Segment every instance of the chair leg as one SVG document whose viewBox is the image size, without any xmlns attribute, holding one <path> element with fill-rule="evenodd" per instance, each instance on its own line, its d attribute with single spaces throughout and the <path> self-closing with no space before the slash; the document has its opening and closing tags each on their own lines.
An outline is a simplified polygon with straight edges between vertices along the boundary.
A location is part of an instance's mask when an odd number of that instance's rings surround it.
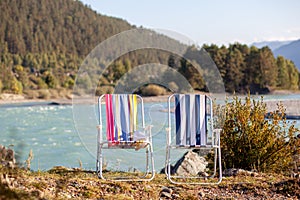
<svg viewBox="0 0 300 200">
<path fill-rule="evenodd" d="M 139 178 L 144 179 L 149 181 L 153 179 L 155 175 L 154 163 L 153 152 L 152 146 L 153 145 L 149 144 L 146 150 L 146 173 L 144 174 L 145 175 Z M 151 176 L 148 178 L 146 178 L 147 176 L 150 172 L 149 165 L 149 161 L 151 164 Z"/>
<path fill-rule="evenodd" d="M 221 155 L 221 149 L 219 146 L 218 150 L 219 162 L 219 182 L 218 180 L 217 184 L 221 183 L 222 179 L 222 170 Z"/>
<path fill-rule="evenodd" d="M 98 126 L 97 142 L 97 159 L 96 168 L 96 172 L 99 178 L 103 178 L 102 173 L 102 146 L 101 142 L 102 132 L 101 126 Z"/>
<path fill-rule="evenodd" d="M 146 152 L 146 172 L 148 175 L 149 171 L 149 151 L 147 147 Z"/>
<path fill-rule="evenodd" d="M 168 180 L 172 179 L 170 178 L 171 174 L 171 170 L 170 159 L 170 149 L 171 148 L 167 147 L 166 156 L 165 170 L 165 174 L 166 174 Z"/>
<path fill-rule="evenodd" d="M 215 176 L 217 172 L 217 165 L 218 153 L 218 149 L 216 148 L 214 148 L 214 171 L 212 175 L 211 174 L 210 178 L 216 177 Z"/>
<path fill-rule="evenodd" d="M 167 146 L 166 153 L 165 166 L 165 174 L 168 178 L 168 172 L 167 174 L 168 166 L 168 156 L 169 158 L 168 153 L 168 148 Z"/>
<path fill-rule="evenodd" d="M 146 152 L 146 164 L 145 169 L 146 171 L 144 175 L 139 178 L 144 179 L 145 179 L 149 173 L 149 147 L 147 147 L 146 150 L 145 154 Z"/>
<path fill-rule="evenodd" d="M 151 142 L 149 145 L 150 154 L 151 164 L 152 171 L 151 169 L 151 177 L 148 179 L 149 181 L 153 179 L 155 175 L 154 161 L 153 152 L 153 148 Z"/>
<path fill-rule="evenodd" d="M 98 160 L 99 164 L 99 168 L 98 177 L 105 180 L 105 178 L 103 176 L 103 158 L 102 153 L 102 149 L 100 146 L 99 151 L 99 156 Z"/>
</svg>

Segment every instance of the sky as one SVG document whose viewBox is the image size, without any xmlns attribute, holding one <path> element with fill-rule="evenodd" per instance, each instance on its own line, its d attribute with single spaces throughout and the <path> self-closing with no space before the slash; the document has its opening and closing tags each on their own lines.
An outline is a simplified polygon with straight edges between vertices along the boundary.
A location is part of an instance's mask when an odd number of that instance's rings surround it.
<svg viewBox="0 0 300 200">
<path fill-rule="evenodd" d="M 121 18 L 138 27 L 167 30 L 181 34 L 188 38 L 198 45 L 207 44 L 227 45 L 231 43 L 238 42 L 245 44 L 252 44 L 253 42 L 270 41 L 283 41 L 300 39 L 300 0 L 189 0 L 185 1 L 181 0 L 153 0 L 149 1 L 137 0 L 81 0 L 84 4 L 89 5 L 100 14 Z"/>
</svg>

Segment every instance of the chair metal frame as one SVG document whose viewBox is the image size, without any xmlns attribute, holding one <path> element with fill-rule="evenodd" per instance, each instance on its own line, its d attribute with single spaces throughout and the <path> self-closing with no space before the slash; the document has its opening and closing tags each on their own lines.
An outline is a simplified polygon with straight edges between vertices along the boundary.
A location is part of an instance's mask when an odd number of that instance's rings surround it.
<svg viewBox="0 0 300 200">
<path fill-rule="evenodd" d="M 209 116 L 211 120 L 209 129 L 210 128 L 212 132 L 211 144 L 201 145 L 180 145 L 172 144 L 171 113 L 171 99 L 177 94 L 172 94 L 168 99 L 168 126 L 166 129 L 166 152 L 165 173 L 167 178 L 171 183 L 176 184 L 189 184 L 208 185 L 217 184 L 221 183 L 222 179 L 221 153 L 220 140 L 220 135 L 221 129 L 214 129 L 213 120 L 213 109 L 212 100 L 209 96 L 205 95 L 210 101 L 210 112 Z M 214 170 L 212 175 L 208 176 L 198 176 L 200 177 L 190 176 L 191 177 L 184 176 L 172 175 L 171 168 L 171 149 L 191 149 L 189 150 L 198 149 L 214 149 Z M 203 179 L 214 178 L 217 173 L 217 161 L 219 165 L 219 169 L 218 174 L 219 174 L 218 181 L 212 182 L 195 182 L 197 181 L 191 182 L 186 182 L 174 180 L 177 179 L 181 180 L 194 179 Z M 206 125 L 206 133 L 208 129 Z M 174 132 L 176 136 L 176 130 L 172 132 Z M 207 116 L 205 116 L 205 117 L 207 121 Z"/>
<path fill-rule="evenodd" d="M 147 136 L 147 140 L 142 142 L 144 145 L 142 148 L 146 149 L 146 162 L 145 173 L 137 178 L 135 177 L 118 177 L 108 178 L 104 177 L 103 172 L 103 149 L 135 149 L 137 144 L 141 144 L 141 141 L 120 141 L 116 144 L 111 141 L 103 140 L 103 127 L 102 110 L 101 106 L 103 97 L 107 94 L 102 94 L 98 99 L 98 107 L 99 123 L 97 127 L 98 131 L 97 140 L 97 155 L 96 170 L 98 177 L 104 180 L 123 181 L 150 181 L 154 178 L 155 174 L 154 164 L 153 151 L 152 138 L 151 131 L 152 125 L 145 127 L 144 114 L 144 105 L 142 97 L 138 95 L 137 96 L 140 100 L 142 120 L 141 120 L 143 132 Z M 111 94 L 114 95 L 121 95 L 119 94 Z M 150 169 L 151 166 L 151 171 Z"/>
</svg>

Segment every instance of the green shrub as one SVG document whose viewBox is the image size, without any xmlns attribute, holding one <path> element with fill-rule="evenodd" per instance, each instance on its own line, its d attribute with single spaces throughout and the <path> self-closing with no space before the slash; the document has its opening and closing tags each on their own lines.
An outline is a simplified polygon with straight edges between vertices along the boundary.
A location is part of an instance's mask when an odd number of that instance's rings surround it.
<svg viewBox="0 0 300 200">
<path fill-rule="evenodd" d="M 63 84 L 63 87 L 70 89 L 72 89 L 74 87 L 75 81 L 75 80 L 70 77 L 68 77 Z"/>
<path fill-rule="evenodd" d="M 26 96 L 26 98 L 31 99 L 37 99 L 39 96 L 39 92 L 36 90 L 25 90 L 24 93 Z"/>
<path fill-rule="evenodd" d="M 38 97 L 40 99 L 50 99 L 51 95 L 49 91 L 50 90 L 44 89 L 42 90 L 38 90 L 38 94 L 39 92 Z"/>
<path fill-rule="evenodd" d="M 168 83 L 168 87 L 171 91 L 176 92 L 178 92 L 179 87 L 178 86 L 173 80 L 172 82 Z"/>
<path fill-rule="evenodd" d="M 12 93 L 17 94 L 22 94 L 23 92 L 23 88 L 22 83 L 18 81 L 15 77 L 13 77 L 12 82 L 12 84 L 11 89 Z"/>
<path fill-rule="evenodd" d="M 220 106 L 215 110 L 219 113 L 226 113 L 223 129 L 221 133 L 222 163 L 225 168 L 240 168 L 248 170 L 256 170 L 262 172 L 283 172 L 288 170 L 293 159 L 293 155 L 299 151 L 300 140 L 295 137 L 297 130 L 294 125 L 294 123 L 287 122 L 284 114 L 285 110 L 281 104 L 278 104 L 278 109 L 268 115 L 268 119 L 266 119 L 267 110 L 262 98 L 256 101 L 254 100 L 251 102 L 249 95 L 244 101 L 235 96 L 232 102 L 227 102 L 225 106 L 221 107 Z"/>
<path fill-rule="evenodd" d="M 72 90 L 67 89 L 63 88 L 61 88 L 57 90 L 58 92 L 59 97 L 61 98 L 65 98 L 72 99 Z"/>
<path fill-rule="evenodd" d="M 111 94 L 115 91 L 114 90 L 113 86 L 99 86 L 98 88 L 97 86 L 96 93 L 95 92 L 96 96 L 99 96 L 103 94 Z"/>
<path fill-rule="evenodd" d="M 144 96 L 156 96 L 163 95 L 167 93 L 166 89 L 160 86 L 152 84 L 148 85 L 145 87 L 141 89 L 141 94 Z"/>
</svg>

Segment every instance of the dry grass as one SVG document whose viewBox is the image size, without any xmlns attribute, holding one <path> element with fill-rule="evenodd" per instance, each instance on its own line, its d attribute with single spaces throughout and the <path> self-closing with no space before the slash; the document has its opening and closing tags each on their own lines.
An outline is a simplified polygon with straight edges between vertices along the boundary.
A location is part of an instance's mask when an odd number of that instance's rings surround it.
<svg viewBox="0 0 300 200">
<path fill-rule="evenodd" d="M 78 169 L 68 169 L 63 167 L 50 170 L 46 172 L 32 172 L 22 169 L 8 169 L 0 167 L 0 174 L 2 178 L 0 180 L 0 199 L 160 199 L 158 198 L 167 199 L 169 198 L 176 199 L 259 199 L 263 198 L 268 199 L 295 199 L 300 198 L 300 190 L 299 179 L 291 178 L 282 175 L 274 174 L 259 174 L 255 176 L 247 176 L 225 177 L 220 185 L 210 186 L 180 185 L 175 185 L 168 182 L 165 178 L 164 174 L 157 174 L 155 178 L 150 182 L 116 182 L 100 180 L 94 172 L 90 171 L 85 171 Z M 3 177 L 5 173 L 8 177 L 6 182 Z M 163 191 L 168 190 L 167 194 Z"/>
</svg>

